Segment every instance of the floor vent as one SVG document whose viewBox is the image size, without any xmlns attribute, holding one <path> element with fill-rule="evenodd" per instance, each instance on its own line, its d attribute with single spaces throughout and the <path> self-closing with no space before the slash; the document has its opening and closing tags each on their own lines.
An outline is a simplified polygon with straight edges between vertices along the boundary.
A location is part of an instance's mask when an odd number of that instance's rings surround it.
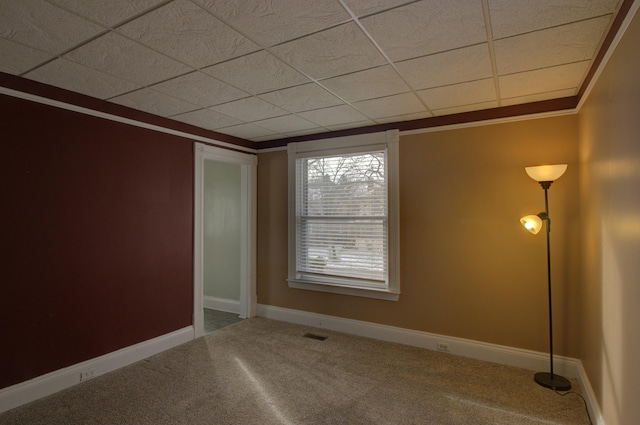
<svg viewBox="0 0 640 425">
<path fill-rule="evenodd" d="M 309 333 L 305 333 L 303 336 L 303 337 L 317 340 L 322 341 L 326 340 L 327 338 L 327 336 L 323 336 L 315 334 Z"/>
</svg>

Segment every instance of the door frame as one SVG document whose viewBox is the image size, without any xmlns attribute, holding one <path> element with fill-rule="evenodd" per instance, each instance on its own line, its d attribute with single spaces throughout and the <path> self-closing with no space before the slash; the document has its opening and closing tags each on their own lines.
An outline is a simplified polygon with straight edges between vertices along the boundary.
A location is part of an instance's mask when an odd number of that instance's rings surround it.
<svg viewBox="0 0 640 425">
<path fill-rule="evenodd" d="M 194 339 L 204 335 L 203 273 L 204 261 L 203 255 L 204 231 L 204 160 L 211 160 L 227 163 L 237 164 L 241 166 L 241 259 L 239 313 L 240 318 L 249 318 L 255 316 L 257 300 L 256 289 L 257 193 L 257 155 L 220 148 L 196 142 L 194 146 L 194 274 L 193 318 Z"/>
</svg>

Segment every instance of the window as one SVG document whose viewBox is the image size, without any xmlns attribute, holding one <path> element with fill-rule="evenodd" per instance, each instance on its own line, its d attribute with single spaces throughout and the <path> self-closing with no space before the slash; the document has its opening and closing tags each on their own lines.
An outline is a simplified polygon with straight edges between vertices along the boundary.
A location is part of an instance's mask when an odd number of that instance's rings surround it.
<svg viewBox="0 0 640 425">
<path fill-rule="evenodd" d="M 289 144 L 289 287 L 393 300 L 397 300 L 399 295 L 397 158 L 398 130 L 388 132 Z"/>
</svg>

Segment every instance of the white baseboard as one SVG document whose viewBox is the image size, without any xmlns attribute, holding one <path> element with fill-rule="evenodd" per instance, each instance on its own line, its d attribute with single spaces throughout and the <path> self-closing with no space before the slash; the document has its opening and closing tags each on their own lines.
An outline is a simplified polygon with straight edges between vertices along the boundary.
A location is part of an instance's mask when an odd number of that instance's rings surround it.
<svg viewBox="0 0 640 425">
<path fill-rule="evenodd" d="M 205 295 L 203 298 L 203 302 L 204 308 L 206 308 L 232 313 L 240 314 L 240 305 L 238 300 L 226 299 L 208 296 Z"/>
<path fill-rule="evenodd" d="M 278 320 L 321 328 L 397 343 L 434 350 L 437 350 L 438 343 L 448 344 L 450 353 L 466 357 L 534 370 L 547 370 L 549 365 L 549 355 L 543 353 L 460 338 L 407 329 L 361 321 L 265 305 L 258 305 L 258 316 Z M 560 374 L 574 378 L 578 377 L 577 359 L 559 356 L 554 356 L 554 369 Z"/>
<path fill-rule="evenodd" d="M 595 425 L 605 425 L 604 418 L 595 394 L 588 378 L 588 376 L 583 366 L 582 362 L 579 362 L 578 367 L 578 380 L 584 397 L 586 402 L 592 424 Z"/>
<path fill-rule="evenodd" d="M 96 358 L 79 363 L 0 390 L 0 413 L 57 392 L 75 385 L 82 381 L 113 371 L 194 339 L 194 327 L 189 326 L 144 342 L 139 343 Z M 88 379 L 80 379 L 83 373 L 88 375 Z"/>
<path fill-rule="evenodd" d="M 439 343 L 449 344 L 449 353 L 466 357 L 537 371 L 547 371 L 549 366 L 549 355 L 544 353 L 494 344 L 424 332 L 373 323 L 266 305 L 258 304 L 257 309 L 257 315 L 261 317 L 325 329 L 391 342 L 398 343 L 433 350 L 437 350 Z M 561 375 L 577 379 L 580 385 L 588 407 L 594 425 L 605 425 L 598 403 L 585 371 L 579 359 L 560 356 L 554 356 L 554 371 Z"/>
</svg>

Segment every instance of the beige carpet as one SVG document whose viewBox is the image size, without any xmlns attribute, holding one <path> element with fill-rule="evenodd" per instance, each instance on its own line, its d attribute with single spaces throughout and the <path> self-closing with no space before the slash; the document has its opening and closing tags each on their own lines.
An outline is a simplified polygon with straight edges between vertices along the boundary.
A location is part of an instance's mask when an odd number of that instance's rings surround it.
<svg viewBox="0 0 640 425">
<path fill-rule="evenodd" d="M 358 424 L 590 424 L 582 399 L 576 394 L 561 396 L 534 383 L 532 371 L 464 358 L 448 354 L 253 317 L 143 361 L 0 415 L 0 424 L 66 424 L 206 424 L 263 425 L 270 424 L 303 425 Z M 329 337 L 324 341 L 303 337 L 307 332 Z"/>
</svg>

